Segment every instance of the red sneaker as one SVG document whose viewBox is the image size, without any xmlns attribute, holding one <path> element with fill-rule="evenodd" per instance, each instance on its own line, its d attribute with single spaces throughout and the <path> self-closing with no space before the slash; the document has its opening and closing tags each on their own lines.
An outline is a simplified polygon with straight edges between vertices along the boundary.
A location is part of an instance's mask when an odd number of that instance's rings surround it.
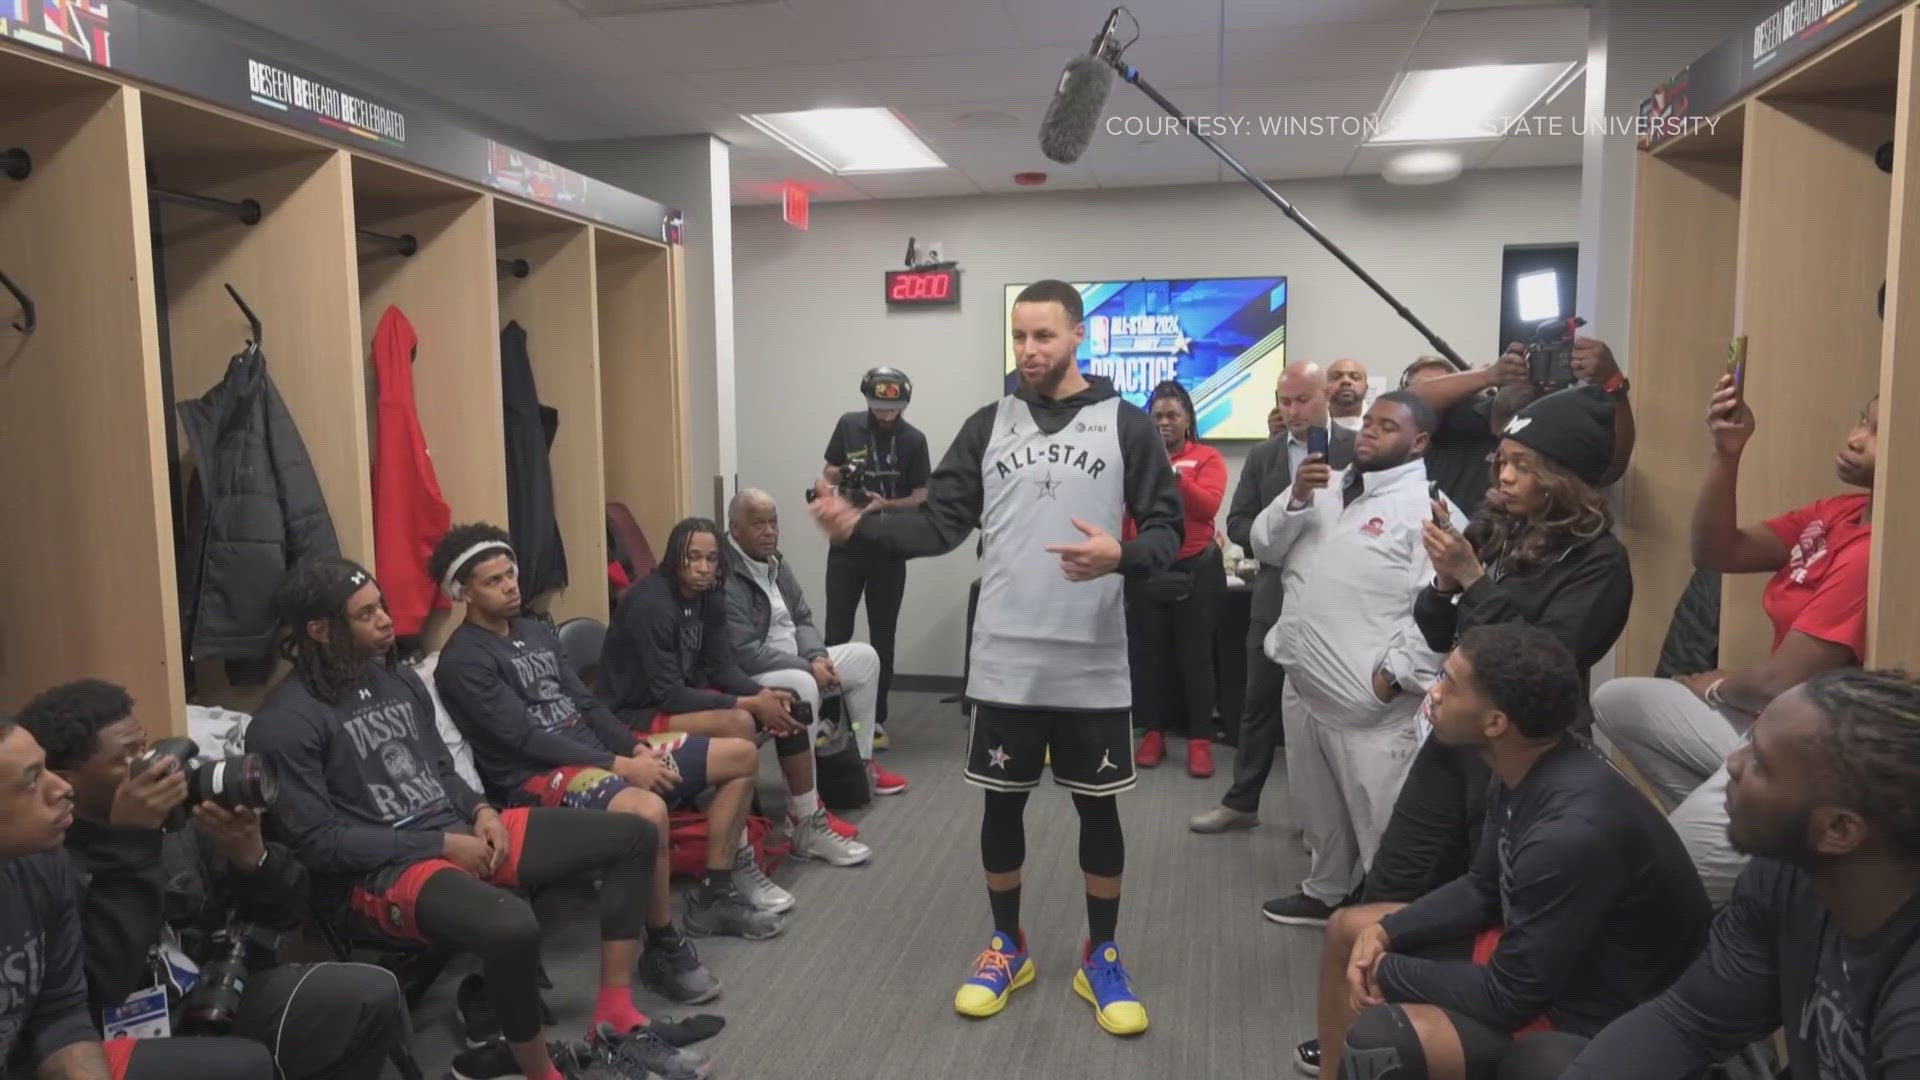
<svg viewBox="0 0 1920 1080">
<path fill-rule="evenodd" d="M 1136 764 L 1142 768 L 1152 768 L 1158 766 L 1164 758 L 1165 753 L 1164 738 L 1159 731 L 1149 731 L 1142 739 L 1136 751 Z"/>
<path fill-rule="evenodd" d="M 858 837 L 859 832 L 856 826 L 839 818 L 829 811 L 826 816 L 830 830 L 843 838 L 851 840 Z"/>
<path fill-rule="evenodd" d="M 883 768 L 875 761 L 869 761 L 869 767 L 876 795 L 894 795 L 905 791 L 910 784 L 906 779 Z"/>
<path fill-rule="evenodd" d="M 1215 771 L 1210 741 L 1205 739 L 1193 738 L 1188 742 L 1188 771 L 1190 776 L 1196 778 L 1211 778 Z"/>
</svg>

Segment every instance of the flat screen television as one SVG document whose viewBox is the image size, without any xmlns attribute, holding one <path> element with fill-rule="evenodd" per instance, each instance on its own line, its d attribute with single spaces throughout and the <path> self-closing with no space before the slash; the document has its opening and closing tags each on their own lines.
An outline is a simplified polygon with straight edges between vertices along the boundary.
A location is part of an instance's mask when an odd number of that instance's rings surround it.
<svg viewBox="0 0 1920 1080">
<path fill-rule="evenodd" d="M 1171 378 L 1182 384 L 1194 401 L 1199 435 L 1206 440 L 1265 440 L 1268 436 L 1266 419 L 1274 404 L 1274 386 L 1286 364 L 1287 282 L 1286 276 L 1074 282 L 1083 299 L 1087 334 L 1077 353 L 1082 372 L 1108 377 L 1127 400 L 1143 408 L 1154 385 Z M 1010 327 L 1013 304 L 1024 283 L 1005 286 L 1004 387 L 1010 393 L 1018 384 Z"/>
</svg>

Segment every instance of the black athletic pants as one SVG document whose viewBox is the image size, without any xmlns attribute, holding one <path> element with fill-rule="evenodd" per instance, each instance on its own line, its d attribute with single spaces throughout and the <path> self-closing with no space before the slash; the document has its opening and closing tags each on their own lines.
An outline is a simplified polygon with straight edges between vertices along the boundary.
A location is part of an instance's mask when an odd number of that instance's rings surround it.
<svg viewBox="0 0 1920 1080">
<path fill-rule="evenodd" d="M 837 545 L 829 547 L 826 576 L 827 612 L 824 634 L 828 646 L 852 641 L 856 614 L 864 593 L 870 642 L 880 660 L 880 673 L 875 722 L 883 725 L 888 717 L 890 688 L 893 680 L 897 626 L 906 584 L 907 564 L 905 560 L 868 556 Z"/>
<path fill-rule="evenodd" d="M 258 1042 L 239 1038 L 166 1038 L 162 1039 L 119 1039 L 103 1044 L 112 1080 L 276 1080 L 272 1056 Z M 377 1077 L 378 1071 L 366 1075 Z"/>
<path fill-rule="evenodd" d="M 1136 679 L 1135 713 L 1147 728 L 1170 735 L 1206 739 L 1213 737 L 1216 693 L 1213 657 L 1216 619 L 1227 586 L 1219 547 L 1211 545 L 1168 569 L 1191 574 L 1191 588 L 1186 598 L 1167 604 L 1148 598 L 1138 586 L 1134 589 L 1132 625 L 1142 639 L 1136 654 L 1143 669 Z"/>
<path fill-rule="evenodd" d="M 1222 799 L 1222 805 L 1230 809 L 1250 813 L 1256 812 L 1273 766 L 1277 749 L 1284 744 L 1281 702 L 1285 676 L 1284 669 L 1269 659 L 1264 651 L 1264 641 L 1274 623 L 1251 620 L 1248 627 L 1246 645 L 1247 674 L 1243 714 L 1240 720 L 1237 752 L 1234 756 L 1234 775 L 1232 784 Z"/>
<path fill-rule="evenodd" d="M 646 820 L 629 815 L 570 808 L 533 808 L 503 812 L 513 835 L 513 815 L 525 813 L 525 824 L 507 864 L 494 878 L 506 884 L 535 888 L 603 871 L 600 920 L 603 942 L 640 939 L 657 843 L 664 842 Z M 541 929 L 529 904 L 523 897 L 452 867 L 444 867 L 420 884 L 413 910 L 420 937 L 432 945 L 479 955 L 489 997 L 506 1039 L 515 1043 L 535 1039 L 541 1031 L 539 985 Z"/>
<path fill-rule="evenodd" d="M 346 1080 L 381 1076 L 393 1047 L 411 1044 L 412 1032 L 405 997 L 394 974 L 380 967 L 356 963 L 322 963 L 307 965 L 282 965 L 258 975 L 247 984 L 233 1033 L 262 1043 L 271 1053 L 284 1080 Z"/>
<path fill-rule="evenodd" d="M 1477 843 L 1491 771 L 1475 751 L 1449 748 L 1430 735 L 1417 753 L 1396 801 L 1362 888 L 1365 902 L 1411 902 L 1467 872 Z"/>
</svg>

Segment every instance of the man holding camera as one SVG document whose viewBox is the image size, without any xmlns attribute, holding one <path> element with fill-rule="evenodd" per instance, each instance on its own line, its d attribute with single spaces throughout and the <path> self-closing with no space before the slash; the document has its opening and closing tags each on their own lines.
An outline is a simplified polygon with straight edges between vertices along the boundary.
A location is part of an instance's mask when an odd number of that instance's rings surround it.
<svg viewBox="0 0 1920 1080">
<path fill-rule="evenodd" d="M 189 740 L 165 740 L 152 748 L 123 688 L 91 678 L 57 686 L 25 705 L 18 719 L 46 752 L 46 767 L 72 787 L 74 818 L 65 847 L 83 878 L 84 966 L 91 1014 L 105 1017 L 108 1036 L 239 1036 L 264 1045 L 285 1080 L 378 1076 L 392 1049 L 411 1038 L 406 1003 L 394 976 L 380 968 L 358 964 L 280 965 L 277 954 L 281 935 L 298 927 L 307 910 L 308 873 L 284 848 L 263 841 L 257 807 L 229 808 L 214 798 L 198 798 L 188 775 L 195 747 Z M 192 1046 L 208 1063 L 230 1055 L 217 1047 Z M 281 1037 L 291 1023 L 300 1037 Z"/>
<path fill-rule="evenodd" d="M 166 1040 L 118 1039 L 103 1045 L 89 1007 L 82 930 L 83 885 L 73 861 L 61 847 L 67 831 L 75 822 L 74 789 L 47 766 L 45 755 L 30 732 L 9 719 L 0 718 L 0 894 L 7 901 L 0 905 L 0 1076 L 59 1080 L 276 1080 L 272 1058 L 260 1044 L 240 1039 Z"/>
<path fill-rule="evenodd" d="M 1535 397 L 1567 386 L 1551 381 L 1555 376 L 1530 360 L 1533 354 L 1525 343 L 1513 342 L 1495 363 L 1470 371 L 1456 372 L 1449 361 L 1437 356 L 1422 356 L 1404 370 L 1400 386 L 1422 398 L 1440 417 L 1428 456 L 1429 475 L 1465 514 L 1463 522 L 1476 515 L 1489 489 L 1487 463 L 1500 438 L 1501 425 L 1492 424 L 1493 396 L 1489 391 L 1499 390 L 1506 394 L 1504 408 L 1517 412 Z M 1577 335 L 1572 339 L 1570 369 L 1574 383 L 1606 396 L 1615 407 L 1614 458 L 1597 486 L 1605 487 L 1618 481 L 1625 471 L 1634 446 L 1636 427 L 1628 396 L 1629 384 L 1605 342 Z"/>
<path fill-rule="evenodd" d="M 868 408 L 841 416 L 826 447 L 823 474 L 828 483 L 840 485 L 849 464 L 865 474 L 866 512 L 913 508 L 924 503 L 931 471 L 930 452 L 925 435 L 902 417 L 912 395 L 912 382 L 901 370 L 879 366 L 866 372 L 860 388 Z M 855 612 L 865 594 L 870 641 L 880 660 L 874 739 L 875 747 L 885 750 L 889 692 L 894 670 L 895 636 L 905 588 L 907 560 L 877 553 L 857 552 L 838 542 L 829 547 L 826 577 L 827 611 L 824 642 L 830 647 L 852 641 Z"/>
</svg>

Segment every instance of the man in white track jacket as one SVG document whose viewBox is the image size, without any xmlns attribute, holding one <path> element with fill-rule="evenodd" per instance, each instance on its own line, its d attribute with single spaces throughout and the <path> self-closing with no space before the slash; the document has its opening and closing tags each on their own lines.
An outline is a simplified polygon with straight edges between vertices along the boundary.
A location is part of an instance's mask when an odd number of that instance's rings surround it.
<svg viewBox="0 0 1920 1080">
<path fill-rule="evenodd" d="M 1366 411 L 1350 467 L 1335 474 L 1318 456 L 1308 456 L 1290 489 L 1257 516 L 1250 531 L 1251 547 L 1261 562 L 1283 566 L 1286 604 L 1264 644 L 1267 655 L 1289 673 L 1283 696 L 1287 770 L 1313 862 L 1299 892 L 1265 904 L 1265 917 L 1282 924 L 1319 926 L 1361 884 L 1426 727 L 1418 710 L 1445 657 L 1429 649 L 1413 618 L 1414 601 L 1433 574 L 1420 534 L 1435 497 L 1446 504 L 1452 521 L 1464 521 L 1462 511 L 1429 485 L 1424 456 L 1437 422 L 1431 409 L 1411 393 L 1385 393 Z"/>
</svg>

